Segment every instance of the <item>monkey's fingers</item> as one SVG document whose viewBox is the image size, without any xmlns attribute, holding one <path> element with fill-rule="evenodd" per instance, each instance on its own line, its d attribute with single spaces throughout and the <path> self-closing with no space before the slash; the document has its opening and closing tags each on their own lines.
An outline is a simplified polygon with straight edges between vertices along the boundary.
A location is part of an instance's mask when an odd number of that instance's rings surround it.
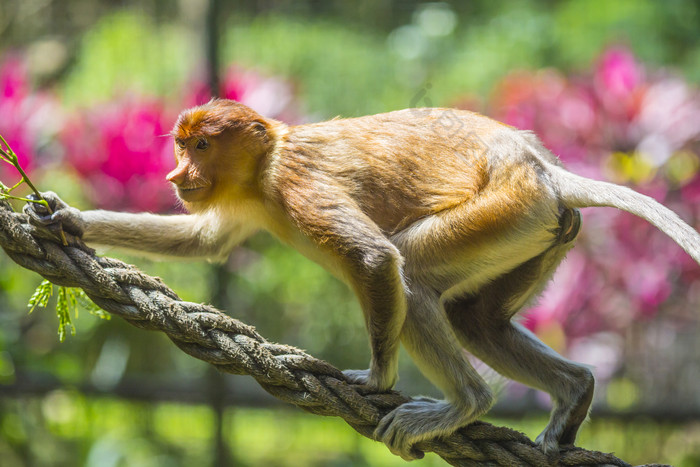
<svg viewBox="0 0 700 467">
<path fill-rule="evenodd" d="M 60 237 L 62 231 L 76 237 L 82 237 L 84 230 L 84 223 L 80 211 L 67 205 L 59 197 L 50 191 L 42 195 L 49 205 L 51 210 L 41 203 L 29 202 L 24 206 L 23 211 L 28 217 L 30 223 L 39 229 L 45 229 Z M 35 195 L 31 194 L 29 199 L 38 199 Z"/>
<path fill-rule="evenodd" d="M 46 205 L 34 202 L 29 202 L 24 206 L 23 211 L 28 217 L 30 223 L 36 227 L 51 230 L 53 230 L 57 223 L 57 220 L 52 219 L 52 215 Z M 31 194 L 27 197 L 34 200 L 39 199 L 33 194 Z"/>
<path fill-rule="evenodd" d="M 62 238 L 62 231 L 74 237 L 82 238 L 84 230 L 81 222 L 75 219 L 71 213 L 67 213 L 63 210 L 47 215 L 41 215 L 41 209 L 36 209 L 29 206 L 24 206 L 24 213 L 28 216 L 30 224 L 40 230 L 45 230 L 50 232 L 58 238 Z M 46 208 L 43 205 L 44 211 Z"/>
<path fill-rule="evenodd" d="M 39 203 L 33 202 L 28 202 L 23 209 L 24 213 L 28 215 L 32 218 L 49 216 L 50 214 L 49 209 L 44 205 Z M 34 193 L 27 195 L 27 198 L 35 201 L 39 199 Z"/>
<path fill-rule="evenodd" d="M 71 207 L 66 207 L 55 212 L 51 215 L 51 219 L 59 224 L 64 231 L 76 237 L 83 237 L 85 230 L 85 223 L 79 210 Z"/>
<path fill-rule="evenodd" d="M 49 206 L 51 212 L 53 212 L 70 207 L 54 192 L 51 191 L 41 192 L 41 198 L 46 201 Z M 38 200 L 39 198 L 33 193 L 28 196 L 29 199 Z M 31 203 L 44 210 L 46 210 L 46 206 L 36 203 Z"/>
</svg>

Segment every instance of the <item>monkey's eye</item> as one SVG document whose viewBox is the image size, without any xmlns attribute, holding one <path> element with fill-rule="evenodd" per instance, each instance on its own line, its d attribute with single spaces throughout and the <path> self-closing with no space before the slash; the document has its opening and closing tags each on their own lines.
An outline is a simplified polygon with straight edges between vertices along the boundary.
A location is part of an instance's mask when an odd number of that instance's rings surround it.
<svg viewBox="0 0 700 467">
<path fill-rule="evenodd" d="M 201 137 L 198 141 L 197 140 L 196 149 L 200 150 L 204 150 L 208 148 L 209 147 L 209 143 L 206 139 L 202 138 Z"/>
<path fill-rule="evenodd" d="M 186 145 L 184 141 L 179 139 L 177 139 L 176 142 L 177 146 L 181 149 L 185 149 Z"/>
</svg>

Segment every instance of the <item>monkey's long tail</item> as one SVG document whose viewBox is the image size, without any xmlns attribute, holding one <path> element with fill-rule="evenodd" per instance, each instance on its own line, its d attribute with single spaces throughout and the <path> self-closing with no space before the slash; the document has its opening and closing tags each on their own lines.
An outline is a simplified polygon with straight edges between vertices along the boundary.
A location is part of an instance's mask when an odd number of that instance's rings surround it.
<svg viewBox="0 0 700 467">
<path fill-rule="evenodd" d="M 559 167 L 552 167 L 552 175 L 559 188 L 561 198 L 566 207 L 577 208 L 600 206 L 615 207 L 631 213 L 648 221 L 669 236 L 691 256 L 694 260 L 700 264 L 700 234 L 681 219 L 678 215 L 655 200 L 626 187 L 606 182 L 594 180 L 579 176 Z"/>
</svg>

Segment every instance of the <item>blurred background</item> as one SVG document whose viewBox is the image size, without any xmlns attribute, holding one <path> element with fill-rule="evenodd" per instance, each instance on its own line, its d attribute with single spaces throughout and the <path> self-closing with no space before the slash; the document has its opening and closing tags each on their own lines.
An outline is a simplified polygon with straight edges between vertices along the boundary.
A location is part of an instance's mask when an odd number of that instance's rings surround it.
<svg viewBox="0 0 700 467">
<path fill-rule="evenodd" d="M 228 1 L 224 0 L 0 0 L 0 129 L 40 190 L 54 190 L 75 207 L 176 213 L 173 193 L 163 177 L 173 166 L 171 141 L 167 136 L 180 109 L 207 101 L 213 93 L 239 100 L 266 115 L 292 124 L 423 106 L 452 106 L 478 111 L 524 129 L 532 129 L 575 172 L 632 186 L 671 207 L 696 228 L 700 228 L 700 2 L 691 0 L 468 1 L 435 3 L 401 0 Z M 0 254 L 0 457 L 2 466 L 170 466 L 193 465 L 292 466 L 403 466 L 380 444 L 362 438 L 340 420 L 312 416 L 269 397 L 249 377 L 221 375 L 176 349 L 163 335 L 141 331 L 117 319 L 106 321 L 84 312 L 73 318 L 77 333 L 59 344 L 54 308 L 27 313 L 26 303 L 41 278 L 16 266 Z M 583 234 L 538 304 L 524 315 L 524 322 L 555 350 L 593 367 L 598 381 L 592 420 L 582 428 L 577 444 L 590 449 L 611 451 L 632 464 L 660 462 L 681 466 L 700 466 L 700 268 L 669 239 L 638 218 L 609 209 L 585 210 Z M 369 355 L 360 309 L 347 289 L 317 266 L 265 235 L 256 235 L 237 249 L 223 267 L 200 263 L 157 263 L 121 256 L 164 280 L 186 300 L 213 303 L 275 341 L 295 345 L 342 368 L 365 368 Z M 534 438 L 546 424 L 549 397 L 501 378 L 477 363 L 501 396 L 486 420 L 517 428 Z M 409 394 L 438 395 L 403 354 L 399 388 Z M 8 165 L 0 167 L 0 179 L 9 186 L 19 179 Z M 430 455 L 413 465 L 445 465 L 437 456 Z"/>
</svg>

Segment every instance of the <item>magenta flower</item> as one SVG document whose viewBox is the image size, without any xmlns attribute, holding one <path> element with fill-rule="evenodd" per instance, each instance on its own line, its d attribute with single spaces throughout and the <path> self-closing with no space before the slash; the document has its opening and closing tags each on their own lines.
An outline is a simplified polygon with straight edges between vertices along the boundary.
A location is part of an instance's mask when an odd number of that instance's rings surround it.
<svg viewBox="0 0 700 467">
<path fill-rule="evenodd" d="M 598 66 L 595 72 L 594 79 L 595 86 L 598 94 L 602 96 L 604 104 L 612 111 L 622 103 L 631 99 L 633 94 L 642 83 L 643 77 L 643 70 L 636 60 L 632 53 L 628 49 L 621 47 L 613 47 L 604 52 L 599 60 Z"/>
<path fill-rule="evenodd" d="M 32 89 L 25 64 L 18 56 L 10 55 L 0 62 L 0 132 L 11 147 L 18 155 L 20 163 L 25 170 L 31 172 L 42 146 L 46 145 L 52 134 L 56 132 L 61 120 L 58 106 L 55 99 L 49 94 L 45 92 L 38 92 Z M 10 183 L 17 178 L 13 168 L 3 163 L 0 167 L 0 176 L 6 183 Z"/>
<path fill-rule="evenodd" d="M 659 80 L 648 84 L 644 92 L 640 97 L 639 110 L 630 123 L 630 135 L 637 144 L 637 150 L 645 154 L 655 166 L 661 166 L 675 153 L 700 138 L 700 101 L 697 90 L 691 89 L 688 84 L 678 78 L 672 77 L 665 77 Z"/>
<path fill-rule="evenodd" d="M 534 130 L 548 147 L 575 172 L 594 178 L 621 181 L 673 208 L 697 228 L 700 224 L 700 173 L 690 163 L 684 166 L 686 172 L 667 180 L 666 164 L 677 154 L 695 154 L 683 160 L 698 159 L 700 134 L 700 95 L 684 81 L 665 72 L 648 73 L 627 48 L 613 47 L 604 52 L 590 75 L 568 77 L 556 71 L 518 72 L 506 78 L 497 86 L 492 109 L 495 117 L 519 128 Z M 570 340 L 605 331 L 624 331 L 637 320 L 654 317 L 661 309 L 682 306 L 670 299 L 680 281 L 684 290 L 700 285 L 700 267 L 667 237 L 645 221 L 626 213 L 612 210 L 593 209 L 584 211 L 584 230 L 578 241 L 578 246 L 561 266 L 539 303 L 526 314 L 526 325 L 535 331 L 560 325 Z"/>
<path fill-rule="evenodd" d="M 168 135 L 174 116 L 164 110 L 162 104 L 151 99 L 126 98 L 118 102 L 83 111 L 67 122 L 61 136 L 66 152 L 67 160 L 88 183 L 91 188 L 90 194 L 96 206 L 107 209 L 125 209 L 137 211 L 165 211 L 173 209 L 176 200 L 171 188 L 164 177 L 174 164 L 172 142 Z"/>
<path fill-rule="evenodd" d="M 684 186 L 681 191 L 683 200 L 690 204 L 695 206 L 696 208 L 700 208 L 700 171 L 693 179 Z M 700 217 L 700 209 L 696 213 L 697 216 Z"/>
</svg>

